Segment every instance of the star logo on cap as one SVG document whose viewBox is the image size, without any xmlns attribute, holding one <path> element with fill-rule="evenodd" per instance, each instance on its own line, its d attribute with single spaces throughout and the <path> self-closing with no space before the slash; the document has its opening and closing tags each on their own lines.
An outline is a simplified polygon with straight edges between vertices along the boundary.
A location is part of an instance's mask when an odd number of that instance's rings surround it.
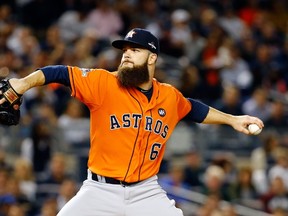
<svg viewBox="0 0 288 216">
<path fill-rule="evenodd" d="M 129 32 L 128 32 L 126 36 L 126 38 L 132 38 L 134 34 L 135 34 L 137 33 L 133 30 Z"/>
</svg>

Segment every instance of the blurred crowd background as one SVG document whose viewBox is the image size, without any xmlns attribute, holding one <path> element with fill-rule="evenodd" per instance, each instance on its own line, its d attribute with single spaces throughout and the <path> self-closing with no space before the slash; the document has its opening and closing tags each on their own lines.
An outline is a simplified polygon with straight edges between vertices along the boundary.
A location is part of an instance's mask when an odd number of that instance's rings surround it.
<svg viewBox="0 0 288 216">
<path fill-rule="evenodd" d="M 48 65 L 73 65 L 85 68 L 105 68 L 111 71 L 116 71 L 122 54 L 111 47 L 111 41 L 124 36 L 131 29 L 135 27 L 146 28 L 155 34 L 160 40 L 161 53 L 158 60 L 156 78 L 160 81 L 169 83 L 175 86 L 187 97 L 198 99 L 222 111 L 237 115 L 247 114 L 259 117 L 265 122 L 265 128 L 259 136 L 244 136 L 225 126 L 211 126 L 195 124 L 184 119 L 176 129 L 168 144 L 166 153 L 159 175 L 159 183 L 168 191 L 175 187 L 199 193 L 206 197 L 196 209 L 185 208 L 185 216 L 231 216 L 239 214 L 234 206 L 238 204 L 264 212 L 275 215 L 288 215 L 288 137 L 287 133 L 288 119 L 287 105 L 288 65 L 288 1 L 282 0 L 101 0 L 0 0 L 0 69 L 8 67 L 10 71 L 9 77 L 23 77 L 41 67 Z M 86 176 L 86 165 L 89 146 L 89 113 L 86 107 L 71 97 L 69 89 L 57 84 L 49 85 L 32 89 L 25 93 L 21 113 L 21 125 L 9 127 L 0 127 L 0 216 L 54 216 L 62 207 L 78 190 Z M 188 201 L 178 194 L 168 192 L 169 197 L 175 199 L 178 206 L 183 206 Z M 221 201 L 227 201 L 226 205 L 221 205 Z"/>
</svg>

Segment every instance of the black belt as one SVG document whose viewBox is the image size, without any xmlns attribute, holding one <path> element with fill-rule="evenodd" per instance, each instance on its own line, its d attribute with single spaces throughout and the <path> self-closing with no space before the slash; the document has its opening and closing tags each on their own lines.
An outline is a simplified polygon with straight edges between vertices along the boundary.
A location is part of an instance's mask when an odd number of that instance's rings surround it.
<svg viewBox="0 0 288 216">
<path fill-rule="evenodd" d="M 136 184 L 140 182 L 141 181 L 136 182 L 128 183 L 130 182 L 121 181 L 114 178 L 101 176 L 98 178 L 99 175 L 96 174 L 92 172 L 91 171 L 92 175 L 92 180 L 100 182 L 103 182 L 111 184 L 118 184 L 124 186 L 131 186 Z M 100 178 L 102 179 L 99 179 Z"/>
</svg>

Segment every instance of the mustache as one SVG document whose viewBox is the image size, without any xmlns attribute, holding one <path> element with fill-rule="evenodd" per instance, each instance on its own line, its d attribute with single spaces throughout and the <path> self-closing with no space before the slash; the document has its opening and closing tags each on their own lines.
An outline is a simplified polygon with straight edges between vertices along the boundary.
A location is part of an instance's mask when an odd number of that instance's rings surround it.
<svg viewBox="0 0 288 216">
<path fill-rule="evenodd" d="M 133 64 L 135 63 L 131 61 L 127 59 L 128 60 L 124 60 L 121 64 L 121 66 L 125 63 L 129 63 Z"/>
</svg>

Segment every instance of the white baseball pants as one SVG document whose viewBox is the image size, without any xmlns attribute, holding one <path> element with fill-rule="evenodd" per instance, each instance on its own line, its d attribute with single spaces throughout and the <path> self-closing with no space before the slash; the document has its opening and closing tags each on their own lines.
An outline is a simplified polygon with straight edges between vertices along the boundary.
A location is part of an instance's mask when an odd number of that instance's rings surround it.
<svg viewBox="0 0 288 216">
<path fill-rule="evenodd" d="M 78 192 L 61 210 L 56 216 L 183 216 L 183 212 L 179 209 L 175 207 L 175 202 L 167 197 L 166 193 L 157 182 L 157 176 L 152 177 L 135 185 L 123 187 L 121 185 L 98 182 L 91 179 L 91 172 L 88 170 L 88 178 L 84 181 L 82 186 Z"/>
</svg>

